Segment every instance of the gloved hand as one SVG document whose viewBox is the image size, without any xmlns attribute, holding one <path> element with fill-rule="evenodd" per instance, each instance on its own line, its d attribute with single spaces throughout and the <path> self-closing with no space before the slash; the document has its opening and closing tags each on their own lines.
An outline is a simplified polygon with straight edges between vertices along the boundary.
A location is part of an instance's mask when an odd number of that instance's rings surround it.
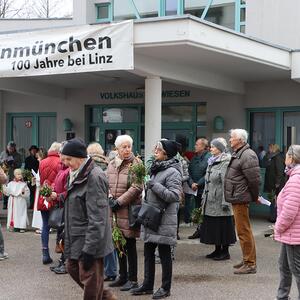
<svg viewBox="0 0 300 300">
<path fill-rule="evenodd" d="M 86 271 L 88 271 L 92 266 L 95 260 L 94 256 L 87 253 L 83 251 L 81 253 L 81 259 L 83 263 L 83 269 Z"/>
<path fill-rule="evenodd" d="M 155 183 L 156 182 L 152 179 L 150 179 L 150 180 L 146 182 L 146 185 L 147 189 L 151 189 Z"/>
<path fill-rule="evenodd" d="M 114 200 L 111 200 L 110 204 L 109 204 L 112 210 L 112 212 L 116 212 L 119 208 L 120 209 L 121 206 L 120 205 L 116 199 L 112 199 Z"/>
</svg>

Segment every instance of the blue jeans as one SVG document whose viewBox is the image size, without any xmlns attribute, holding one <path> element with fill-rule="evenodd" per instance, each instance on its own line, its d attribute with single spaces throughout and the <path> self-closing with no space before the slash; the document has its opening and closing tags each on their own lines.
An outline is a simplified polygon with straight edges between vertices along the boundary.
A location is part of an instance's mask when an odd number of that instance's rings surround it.
<svg viewBox="0 0 300 300">
<path fill-rule="evenodd" d="M 49 239 L 49 232 L 50 228 L 48 224 L 49 216 L 49 211 L 41 211 L 41 214 L 43 223 L 41 236 L 42 248 L 44 249 L 48 249 Z"/>
<path fill-rule="evenodd" d="M 112 250 L 114 251 L 104 257 L 104 266 L 105 276 L 110 277 L 116 277 L 117 275 L 117 254 L 116 250 Z"/>
</svg>

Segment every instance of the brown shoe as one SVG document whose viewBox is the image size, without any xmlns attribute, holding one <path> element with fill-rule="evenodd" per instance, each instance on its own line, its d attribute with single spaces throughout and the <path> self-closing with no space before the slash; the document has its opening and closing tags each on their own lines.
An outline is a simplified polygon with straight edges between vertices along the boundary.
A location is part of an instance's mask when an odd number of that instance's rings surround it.
<svg viewBox="0 0 300 300">
<path fill-rule="evenodd" d="M 234 272 L 234 274 L 240 275 L 245 274 L 256 274 L 256 266 L 249 266 L 245 264 L 243 266 L 238 269 L 237 268 Z"/>
<path fill-rule="evenodd" d="M 241 268 L 244 264 L 244 262 L 242 261 L 239 263 L 234 265 L 233 268 L 237 269 Z"/>
<path fill-rule="evenodd" d="M 57 253 L 62 253 L 62 251 L 59 244 L 56 244 L 55 251 Z"/>
</svg>

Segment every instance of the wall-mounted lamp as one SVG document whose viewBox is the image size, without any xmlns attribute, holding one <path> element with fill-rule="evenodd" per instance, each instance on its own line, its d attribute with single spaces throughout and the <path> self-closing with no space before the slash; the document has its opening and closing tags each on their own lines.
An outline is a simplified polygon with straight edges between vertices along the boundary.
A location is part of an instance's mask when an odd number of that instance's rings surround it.
<svg viewBox="0 0 300 300">
<path fill-rule="evenodd" d="M 220 116 L 216 116 L 214 119 L 213 123 L 214 125 L 214 130 L 219 131 L 224 131 L 224 118 Z"/>
<path fill-rule="evenodd" d="M 64 131 L 72 131 L 73 124 L 70 119 L 67 118 L 63 120 L 63 127 Z"/>
</svg>

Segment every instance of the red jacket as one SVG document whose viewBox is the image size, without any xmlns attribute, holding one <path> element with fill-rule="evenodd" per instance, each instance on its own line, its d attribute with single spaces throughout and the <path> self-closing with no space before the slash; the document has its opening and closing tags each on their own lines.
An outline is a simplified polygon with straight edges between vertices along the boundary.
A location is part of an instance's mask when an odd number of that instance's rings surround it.
<svg viewBox="0 0 300 300">
<path fill-rule="evenodd" d="M 64 202 L 66 196 L 67 186 L 67 182 L 69 174 L 69 171 L 70 169 L 62 163 L 60 163 L 59 168 L 59 170 L 54 182 L 54 190 L 57 194 L 57 201 L 61 201 Z"/>
<path fill-rule="evenodd" d="M 39 167 L 40 178 L 40 182 L 41 188 L 45 183 L 47 184 L 53 188 L 54 188 L 54 182 L 57 174 L 60 168 L 60 160 L 58 152 L 48 152 L 48 156 L 40 162 Z M 49 205 L 47 209 L 44 203 L 44 198 L 41 196 L 39 196 L 37 207 L 38 210 L 46 211 L 50 209 L 53 205 L 53 203 L 49 201 Z"/>
</svg>

